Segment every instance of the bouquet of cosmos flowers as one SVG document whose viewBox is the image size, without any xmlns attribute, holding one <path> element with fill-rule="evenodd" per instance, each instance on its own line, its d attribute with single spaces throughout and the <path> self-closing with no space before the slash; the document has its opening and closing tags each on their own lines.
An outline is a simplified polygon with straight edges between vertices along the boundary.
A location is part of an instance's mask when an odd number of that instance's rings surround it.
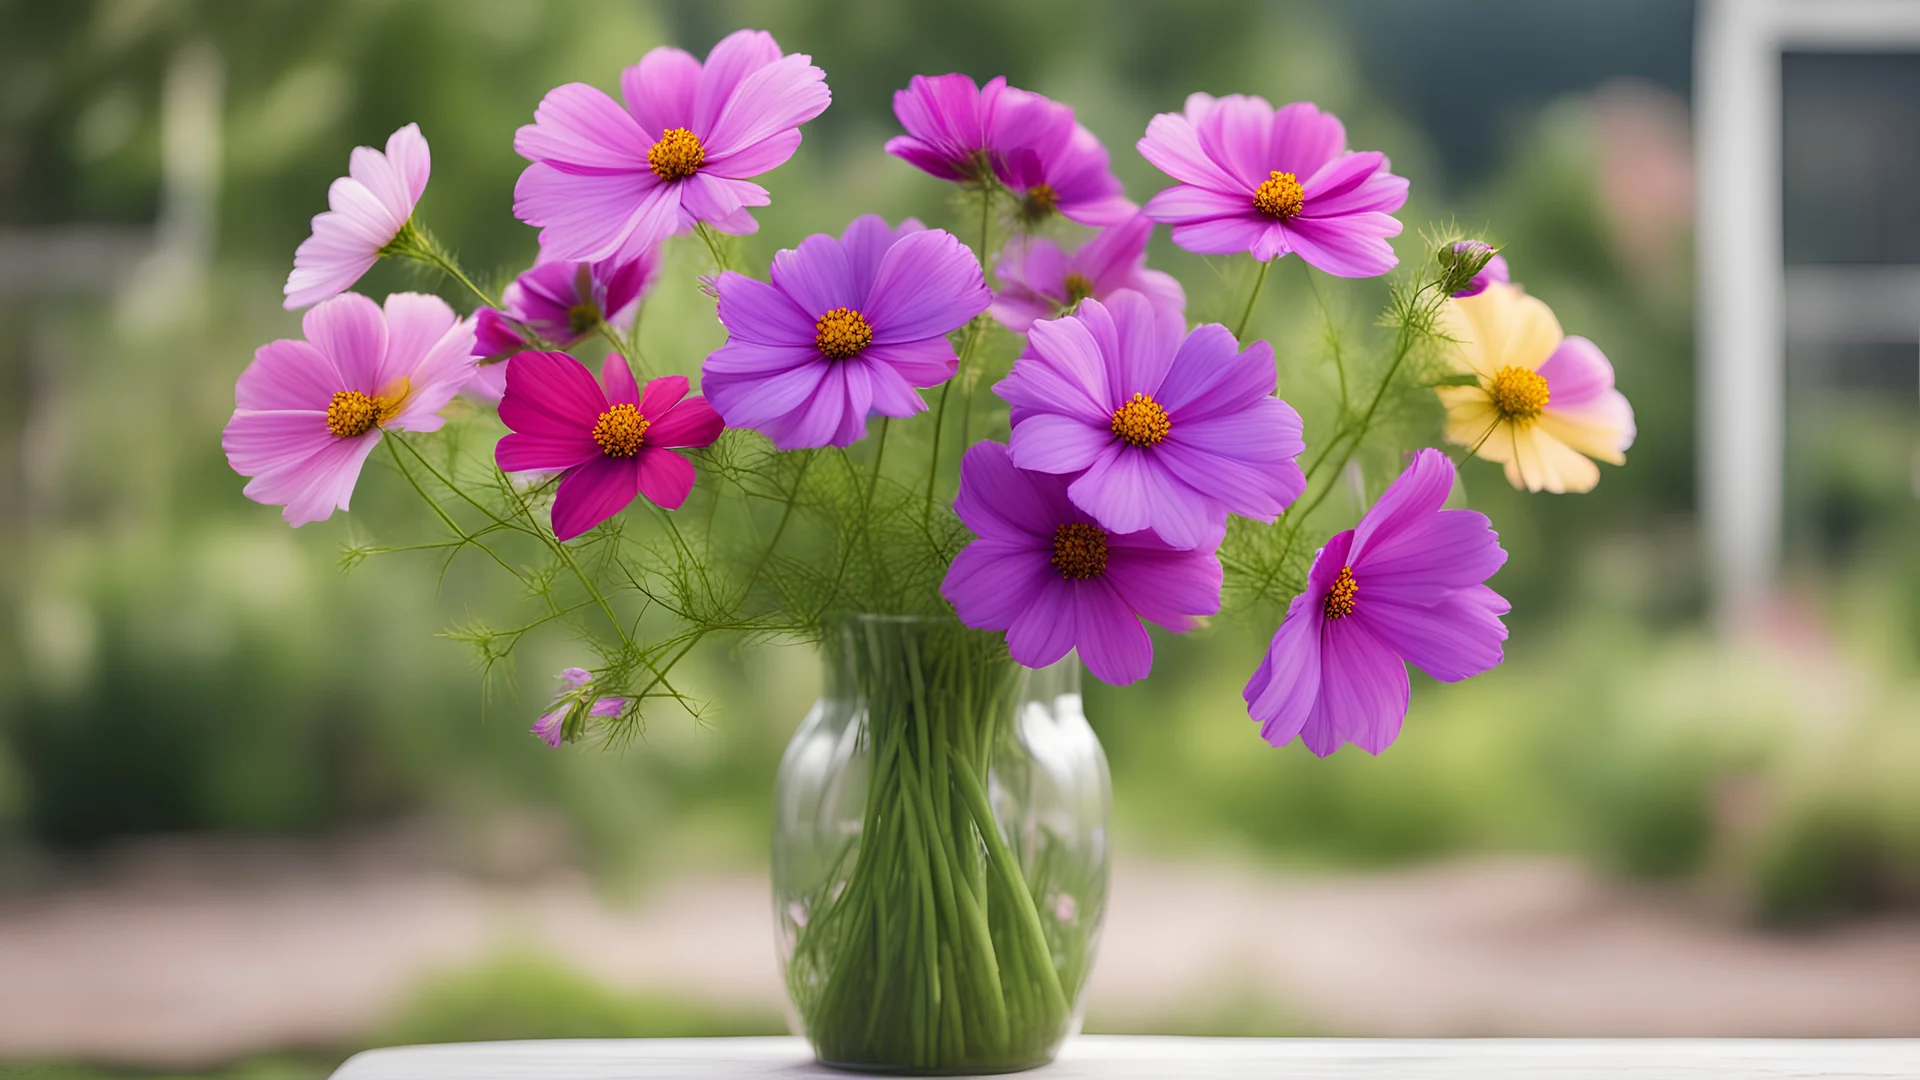
<svg viewBox="0 0 1920 1080">
<path fill-rule="evenodd" d="M 1146 622 L 1178 634 L 1225 610 L 1278 627 L 1244 697 L 1264 739 L 1328 755 L 1347 742 L 1377 754 L 1395 740 L 1409 704 L 1408 664 L 1443 682 L 1465 679 L 1501 662 L 1507 603 L 1485 583 L 1507 557 L 1483 514 L 1451 508 L 1457 464 L 1431 440 L 1502 465 L 1510 483 L 1532 491 L 1585 492 L 1633 441 L 1633 416 L 1600 349 L 1562 328 L 1486 242 L 1444 234 L 1392 281 L 1379 332 L 1289 363 L 1289 400 L 1282 398 L 1273 347 L 1248 335 L 1273 266 L 1293 255 L 1304 283 L 1391 274 L 1408 186 L 1380 152 L 1350 150 L 1342 122 L 1313 105 L 1198 93 L 1150 122 L 1137 150 L 1173 182 L 1138 207 L 1109 169 L 1109 152 L 1065 105 L 997 80 L 918 75 L 893 101 L 903 131 L 884 150 L 955 188 L 953 231 L 867 215 L 778 251 L 768 268 L 742 266 L 737 245 L 772 195 L 757 179 L 788 160 L 831 97 L 822 71 L 763 32 L 738 31 L 700 58 L 659 47 L 621 74 L 618 98 L 581 83 L 552 89 L 514 139 L 526 166 L 512 211 L 540 233 L 538 260 L 496 294 L 469 275 L 414 214 L 430 175 L 428 143 L 412 124 L 377 149 L 359 147 L 293 260 L 285 306 L 305 310 L 302 339 L 267 343 L 240 377 L 223 445 L 250 498 L 279 506 L 296 527 L 345 509 L 370 454 L 421 495 L 436 534 L 420 543 L 350 546 L 346 563 L 395 549 L 487 560 L 515 579 L 530 609 L 515 625 L 454 627 L 490 667 L 530 633 L 572 632 L 583 653 L 532 730 L 550 745 L 630 734 L 661 700 L 698 708 L 675 682 L 675 665 L 709 637 L 833 645 L 849 615 L 926 619 L 941 655 L 869 655 L 874 705 L 935 729 L 952 753 L 904 738 L 892 773 L 875 772 L 865 840 L 913 825 L 917 853 L 821 900 L 874 913 L 951 902 L 961 914 L 856 933 L 815 911 L 809 930 L 822 960 L 795 1000 L 821 1052 L 898 1036 L 891 1060 L 923 1066 L 1030 1061 L 1058 1038 L 1079 988 L 1003 846 L 981 793 L 1007 679 L 937 672 L 941 663 L 1046 667 L 1075 652 L 1095 678 L 1122 685 L 1149 675 L 1154 653 Z M 727 343 L 703 358 L 641 354 L 638 321 L 667 255 L 700 261 Z M 1181 283 L 1146 265 L 1149 236 L 1163 223 L 1177 246 L 1218 260 L 1235 325 L 1189 322 Z M 395 293 L 381 303 L 347 290 L 381 258 L 410 260 L 452 280 L 469 315 L 433 294 Z M 900 968 L 922 997 L 873 975 L 821 989 L 859 948 L 869 969 Z"/>
</svg>

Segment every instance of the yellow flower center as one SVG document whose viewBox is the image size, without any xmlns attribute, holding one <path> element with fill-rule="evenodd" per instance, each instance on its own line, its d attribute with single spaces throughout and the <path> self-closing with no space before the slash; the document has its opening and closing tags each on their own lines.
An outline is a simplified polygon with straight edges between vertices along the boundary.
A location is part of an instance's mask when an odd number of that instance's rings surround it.
<svg viewBox="0 0 1920 1080">
<path fill-rule="evenodd" d="M 1254 194 L 1254 206 L 1262 213 L 1280 220 L 1288 220 L 1298 215 L 1302 210 L 1304 199 L 1304 189 L 1294 173 L 1271 170 L 1269 179 L 1260 185 Z"/>
<path fill-rule="evenodd" d="M 590 332 L 600 323 L 602 315 L 596 303 L 589 300 L 575 305 L 568 310 L 567 315 L 569 333 L 576 336 L 581 336 Z"/>
<path fill-rule="evenodd" d="M 834 360 L 843 360 L 855 356 L 872 343 L 873 330 L 860 313 L 848 308 L 840 307 L 831 310 L 818 319 L 816 325 L 816 346 L 823 355 Z"/>
<path fill-rule="evenodd" d="M 1515 366 L 1507 366 L 1498 370 L 1488 389 L 1493 404 L 1503 418 L 1512 421 L 1528 421 L 1539 417 L 1549 402 L 1550 394 L 1547 379 L 1535 371 Z"/>
<path fill-rule="evenodd" d="M 1057 192 L 1048 184 L 1038 184 L 1027 189 L 1024 195 L 1021 208 L 1022 214 L 1028 221 L 1036 221 L 1046 217 L 1055 211 L 1057 204 Z"/>
<path fill-rule="evenodd" d="M 619 403 L 599 415 L 591 436 L 607 457 L 625 458 L 635 456 L 643 446 L 645 435 L 651 424 L 633 404 Z"/>
<path fill-rule="evenodd" d="M 1326 619 L 1337 620 L 1353 614 L 1358 587 L 1350 567 L 1343 567 L 1324 597 L 1323 608 Z"/>
<path fill-rule="evenodd" d="M 1076 272 L 1068 274 L 1064 283 L 1067 300 L 1067 306 L 1072 306 L 1089 297 L 1093 294 L 1094 288 L 1093 283 L 1082 274 Z"/>
<path fill-rule="evenodd" d="M 682 179 L 694 175 L 704 163 L 704 149 L 698 137 L 687 128 L 671 128 L 664 131 L 648 153 L 649 167 L 663 181 Z"/>
<path fill-rule="evenodd" d="M 390 396 L 371 397 L 357 390 L 343 390 L 333 395 L 326 413 L 326 423 L 330 433 L 339 438 L 350 438 L 359 436 L 383 423 L 397 412 L 404 398 L 404 391 Z"/>
<path fill-rule="evenodd" d="M 1063 577 L 1072 580 L 1086 580 L 1099 576 L 1106 568 L 1108 557 L 1107 535 L 1103 530 L 1092 524 L 1076 522 L 1058 525 L 1054 538 L 1052 564 Z"/>
<path fill-rule="evenodd" d="M 1113 413 L 1110 426 L 1111 432 L 1135 447 L 1153 446 L 1163 440 L 1170 431 L 1170 419 L 1165 411 L 1150 395 L 1137 392 Z"/>
</svg>

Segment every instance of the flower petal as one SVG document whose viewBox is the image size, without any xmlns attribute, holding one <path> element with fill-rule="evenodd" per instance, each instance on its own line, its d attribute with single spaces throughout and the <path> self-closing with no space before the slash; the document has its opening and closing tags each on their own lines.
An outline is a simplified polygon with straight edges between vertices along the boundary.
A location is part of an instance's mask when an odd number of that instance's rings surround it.
<svg viewBox="0 0 1920 1080">
<path fill-rule="evenodd" d="M 558 486 L 552 511 L 552 523 L 556 539 L 564 542 L 582 534 L 624 510 L 639 492 L 639 466 L 637 458 L 617 458 L 600 455 L 567 472 Z"/>
</svg>

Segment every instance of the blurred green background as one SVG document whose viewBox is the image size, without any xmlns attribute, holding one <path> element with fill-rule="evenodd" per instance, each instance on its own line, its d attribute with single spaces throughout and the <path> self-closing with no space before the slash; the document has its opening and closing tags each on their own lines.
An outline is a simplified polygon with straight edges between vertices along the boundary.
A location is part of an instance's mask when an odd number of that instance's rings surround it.
<svg viewBox="0 0 1920 1080">
<path fill-rule="evenodd" d="M 386 556 L 343 575 L 338 553 L 349 540 L 400 541 L 425 527 L 393 476 L 370 465 L 350 514 L 295 531 L 245 498 L 218 448 L 236 377 L 260 342 L 299 331 L 278 301 L 288 262 L 349 150 L 416 120 L 432 144 L 436 172 L 419 213 L 468 263 L 505 279 L 532 260 L 535 234 L 512 219 L 513 133 L 549 87 L 577 79 L 605 87 L 654 44 L 704 49 L 734 26 L 760 26 L 825 68 L 835 99 L 792 162 L 766 179 L 774 198 L 746 247 L 751 263 L 863 212 L 951 221 L 946 189 L 884 154 L 892 92 L 918 71 L 1000 75 L 1075 105 L 1138 201 L 1164 184 L 1131 147 L 1149 119 L 1198 89 L 1317 101 L 1414 181 L 1401 257 L 1422 258 L 1421 228 L 1447 222 L 1502 243 L 1518 279 L 1608 353 L 1640 422 L 1631 460 L 1586 497 L 1519 496 L 1484 462 L 1463 470 L 1470 502 L 1491 515 L 1513 557 L 1493 584 L 1514 603 L 1508 663 L 1458 688 L 1419 682 L 1402 740 L 1379 760 L 1350 749 L 1325 762 L 1261 745 L 1237 695 L 1271 628 L 1223 625 L 1183 639 L 1160 637 L 1153 680 L 1124 690 L 1089 684 L 1087 711 L 1111 755 L 1121 850 L 1160 857 L 1222 854 L 1291 866 L 1380 866 L 1480 852 L 1570 853 L 1610 873 L 1729 895 L 1735 919 L 1801 926 L 1920 902 L 1920 546 L 1912 481 L 1915 401 L 1834 390 L 1794 417 L 1785 587 L 1766 623 L 1723 634 L 1711 624 L 1695 515 L 1688 84 L 1693 7 L 1673 0 L 1543 5 L 1485 0 L 1248 3 L 1194 0 L 1035 5 L 1004 0 L 685 0 L 79 0 L 0 8 L 0 598 L 0 895 L 55 887 L 100 854 L 152 834 L 209 833 L 312 838 L 429 820 L 450 858 L 480 874 L 520 872 L 489 838 L 528 820 L 541 824 L 533 865 L 582 866 L 613 897 L 688 868 L 763 865 L 772 774 L 818 684 L 805 650 L 701 653 L 689 683 L 714 699 L 704 723 L 663 711 L 624 751 L 548 750 L 526 735 L 554 670 L 577 660 L 562 641 L 528 641 L 514 677 L 485 694 L 465 649 L 436 633 L 513 600 L 483 566 Z M 767 1019 L 578 1020 L 636 1013 L 577 987 L 530 993 L 524 970 L 498 983 L 557 1006 L 554 1015 L 432 991 L 396 1037 L 763 1029 Z M 719 341 L 686 243 L 642 319 L 649 357 L 687 372 Z M 1283 357 L 1283 395 L 1317 380 L 1324 329 L 1303 273 L 1284 265 L 1256 319 Z M 1195 318 L 1219 318 L 1241 294 L 1235 267 L 1178 252 L 1161 235 L 1153 260 L 1186 281 Z M 1380 283 L 1322 282 L 1332 312 L 1359 341 L 1384 296 Z M 445 284 L 383 264 L 360 289 L 433 288 L 467 308 Z"/>
</svg>

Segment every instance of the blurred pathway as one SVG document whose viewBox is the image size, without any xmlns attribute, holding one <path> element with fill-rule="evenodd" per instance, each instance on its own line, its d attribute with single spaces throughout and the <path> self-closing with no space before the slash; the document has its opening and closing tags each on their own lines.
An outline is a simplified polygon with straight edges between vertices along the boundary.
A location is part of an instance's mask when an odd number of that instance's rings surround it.
<svg viewBox="0 0 1920 1080">
<path fill-rule="evenodd" d="M 1650 894 L 1596 880 L 1572 862 L 1465 861 L 1389 874 L 1283 877 L 1220 865 L 1122 864 L 1089 1003 L 1094 1026 L 1139 1028 L 1234 1006 L 1240 1021 L 1263 1009 L 1308 1032 L 1353 1035 L 1920 1035 L 1920 921 L 1859 924 L 1819 935 L 1781 938 L 1702 921 Z M 393 857 L 339 858 L 156 859 L 85 886 L 0 902 L 0 1060 L 51 1057 L 192 1065 L 292 1043 L 340 1043 L 375 1028 L 430 971 L 481 963 L 505 945 L 540 947 L 614 987 L 672 994 L 725 1006 L 777 1007 L 780 997 L 764 880 L 753 876 L 699 876 L 665 883 L 632 907 L 607 906 L 579 876 L 555 875 L 535 885 L 490 885 Z"/>
</svg>

